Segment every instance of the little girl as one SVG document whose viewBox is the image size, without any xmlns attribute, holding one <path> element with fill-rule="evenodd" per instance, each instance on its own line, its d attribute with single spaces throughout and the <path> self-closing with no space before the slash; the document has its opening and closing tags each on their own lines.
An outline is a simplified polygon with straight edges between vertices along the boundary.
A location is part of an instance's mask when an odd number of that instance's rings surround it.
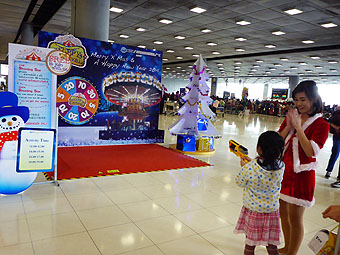
<svg viewBox="0 0 340 255">
<path fill-rule="evenodd" d="M 284 147 L 284 142 L 282 138 L 277 132 L 272 131 L 268 131 L 261 134 L 258 140 L 257 149 L 258 157 L 254 159 L 247 157 L 242 157 L 240 163 L 242 167 L 235 180 L 238 186 L 243 187 L 243 205 L 238 222 L 234 230 L 234 234 L 243 233 L 246 235 L 244 255 L 253 255 L 255 250 L 256 245 L 265 245 L 269 255 L 278 255 L 278 251 L 277 247 L 280 243 L 280 231 L 279 200 L 281 185 L 284 169 L 284 164 L 281 160 Z"/>
</svg>

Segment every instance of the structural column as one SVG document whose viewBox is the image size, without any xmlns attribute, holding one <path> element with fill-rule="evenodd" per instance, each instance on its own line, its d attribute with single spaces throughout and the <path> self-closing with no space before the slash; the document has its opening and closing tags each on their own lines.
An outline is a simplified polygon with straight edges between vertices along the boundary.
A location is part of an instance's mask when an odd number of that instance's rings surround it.
<svg viewBox="0 0 340 255">
<path fill-rule="evenodd" d="M 289 76 L 289 98 L 292 98 L 292 92 L 296 86 L 299 82 L 299 76 Z"/>
<path fill-rule="evenodd" d="M 267 98 L 268 96 L 269 88 L 269 84 L 265 83 L 267 84 L 264 84 L 263 96 L 263 100 Z"/>
<path fill-rule="evenodd" d="M 22 29 L 21 32 L 21 43 L 25 45 L 33 45 L 34 43 L 34 26 L 30 23 L 23 23 Z"/>
<path fill-rule="evenodd" d="M 86 38 L 95 40 L 108 41 L 109 37 L 109 28 L 110 10 L 109 12 L 110 4 L 110 0 L 72 0 L 71 32 L 74 36 Z"/>
<path fill-rule="evenodd" d="M 217 77 L 213 77 L 211 80 L 211 88 L 210 95 L 212 96 L 216 96 L 217 88 L 217 79 L 218 79 Z"/>
</svg>

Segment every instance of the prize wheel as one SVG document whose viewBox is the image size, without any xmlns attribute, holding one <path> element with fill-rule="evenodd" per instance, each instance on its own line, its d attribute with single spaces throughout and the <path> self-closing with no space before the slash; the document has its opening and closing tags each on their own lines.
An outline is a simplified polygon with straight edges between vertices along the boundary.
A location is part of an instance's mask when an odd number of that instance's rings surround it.
<svg viewBox="0 0 340 255">
<path fill-rule="evenodd" d="M 57 104 L 59 115 L 67 122 L 74 125 L 81 125 L 89 121 L 95 114 L 97 110 L 99 103 L 99 97 L 97 92 L 94 86 L 87 80 L 84 78 L 75 76 L 63 80 L 57 90 Z"/>
</svg>

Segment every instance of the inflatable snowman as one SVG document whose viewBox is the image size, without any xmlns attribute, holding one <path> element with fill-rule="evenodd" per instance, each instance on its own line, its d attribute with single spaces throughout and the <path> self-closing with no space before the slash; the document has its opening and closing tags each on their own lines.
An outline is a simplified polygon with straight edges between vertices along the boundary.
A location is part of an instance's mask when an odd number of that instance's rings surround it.
<svg viewBox="0 0 340 255">
<path fill-rule="evenodd" d="M 32 185 L 36 178 L 37 174 L 36 172 L 24 173 L 17 173 L 16 170 L 17 157 L 18 135 L 18 131 L 20 127 L 24 127 L 25 123 L 29 118 L 29 111 L 28 107 L 22 106 L 18 106 L 18 99 L 17 95 L 11 92 L 0 92 L 0 194 L 7 195 L 17 194 L 25 190 Z"/>
</svg>

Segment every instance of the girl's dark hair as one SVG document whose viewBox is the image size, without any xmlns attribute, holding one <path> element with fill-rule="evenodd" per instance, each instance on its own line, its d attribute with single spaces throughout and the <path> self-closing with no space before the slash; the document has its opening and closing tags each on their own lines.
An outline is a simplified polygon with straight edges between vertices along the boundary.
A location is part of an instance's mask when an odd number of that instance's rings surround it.
<svg viewBox="0 0 340 255">
<path fill-rule="evenodd" d="M 313 116 L 317 113 L 321 113 L 323 110 L 323 105 L 322 100 L 318 92 L 318 89 L 315 82 L 311 80 L 306 80 L 308 81 L 303 81 L 298 84 L 294 89 L 292 93 L 292 97 L 295 98 L 296 94 L 302 92 L 304 92 L 310 101 L 311 101 L 313 110 L 311 114 L 309 114 L 309 116 Z"/>
<path fill-rule="evenodd" d="M 260 136 L 258 140 L 257 147 L 261 148 L 262 152 L 260 156 L 263 158 L 263 165 L 270 166 L 272 170 L 273 169 L 277 168 L 277 159 L 282 159 L 283 152 L 284 148 L 284 143 L 283 139 L 277 132 L 273 131 L 267 131 L 263 133 Z"/>
</svg>

